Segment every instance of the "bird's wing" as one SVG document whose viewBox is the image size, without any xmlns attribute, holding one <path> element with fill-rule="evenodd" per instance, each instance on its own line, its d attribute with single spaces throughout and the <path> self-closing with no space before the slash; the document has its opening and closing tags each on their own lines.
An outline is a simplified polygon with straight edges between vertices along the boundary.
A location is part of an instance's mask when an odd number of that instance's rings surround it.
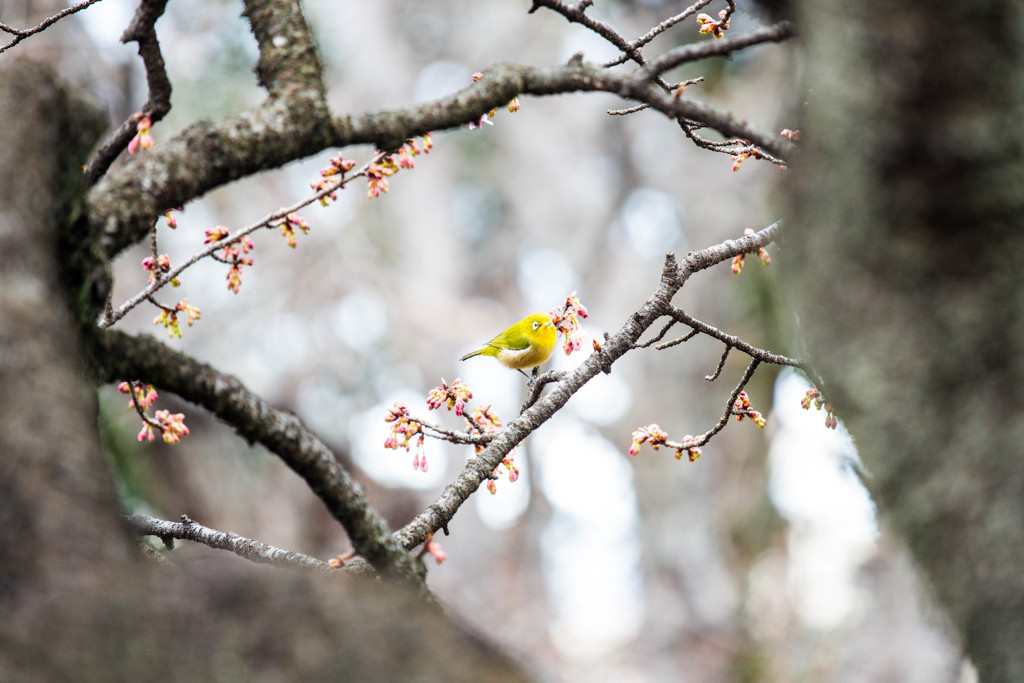
<svg viewBox="0 0 1024 683">
<path fill-rule="evenodd" d="M 530 339 L 524 334 L 520 332 L 507 330 L 491 340 L 487 345 L 496 347 L 500 349 L 519 350 L 527 348 L 530 344 Z"/>
</svg>

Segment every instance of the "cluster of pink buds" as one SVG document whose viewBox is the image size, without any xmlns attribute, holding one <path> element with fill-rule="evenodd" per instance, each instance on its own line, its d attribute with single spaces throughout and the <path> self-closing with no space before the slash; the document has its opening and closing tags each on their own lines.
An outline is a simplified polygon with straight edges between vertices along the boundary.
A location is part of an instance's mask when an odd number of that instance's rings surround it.
<svg viewBox="0 0 1024 683">
<path fill-rule="evenodd" d="M 745 259 L 745 254 L 740 254 L 733 258 L 731 266 L 731 270 L 734 275 L 738 275 L 741 273 Z M 758 249 L 757 255 L 763 265 L 771 265 L 771 258 L 766 248 L 762 247 Z M 744 230 L 744 236 L 751 236 L 755 234 L 750 228 Z"/>
<path fill-rule="evenodd" d="M 394 175 L 401 169 L 411 169 L 415 166 L 414 157 L 422 153 L 429 153 L 433 146 L 431 138 L 428 133 L 421 138 L 422 148 L 413 140 L 408 140 L 395 152 L 383 155 L 378 161 L 372 163 L 367 167 L 366 174 L 368 181 L 368 198 L 375 198 L 388 191 L 389 187 L 388 178 Z M 397 163 L 394 158 L 395 153 L 400 157 Z"/>
<path fill-rule="evenodd" d="M 139 150 L 148 150 L 154 146 L 154 140 L 150 132 L 150 129 L 152 124 L 151 119 L 147 116 L 141 116 L 136 125 L 136 134 L 128 144 L 128 152 L 133 155 Z"/>
<path fill-rule="evenodd" d="M 201 313 L 199 309 L 188 304 L 188 299 L 183 299 L 177 303 L 174 308 L 168 308 L 162 307 L 160 313 L 153 321 L 154 326 L 162 324 L 168 331 L 169 336 L 181 338 L 182 334 L 178 318 L 178 312 L 184 312 L 187 316 L 187 323 L 189 327 L 193 326 L 194 322 L 200 319 Z"/>
<path fill-rule="evenodd" d="M 446 403 L 448 410 L 454 409 L 457 416 L 462 417 L 466 401 L 472 397 L 472 393 L 461 380 L 457 379 L 450 385 L 442 378 L 441 386 L 433 388 L 430 392 L 427 401 L 428 409 L 433 410 L 438 409 Z"/>
<path fill-rule="evenodd" d="M 203 233 L 207 236 L 203 244 L 207 244 L 219 242 L 228 237 L 229 231 L 227 227 L 218 225 L 214 228 L 208 229 Z"/>
<path fill-rule="evenodd" d="M 804 410 L 808 410 L 813 402 L 816 409 L 820 410 L 824 408 L 826 412 L 826 417 L 825 424 L 826 428 L 835 430 L 838 426 L 838 420 L 835 416 L 832 404 L 824 401 L 820 391 L 816 389 L 811 389 L 806 392 L 805 396 L 801 401 L 801 406 Z"/>
<path fill-rule="evenodd" d="M 471 434 L 488 434 L 496 432 L 500 427 L 502 423 L 500 417 L 492 409 L 491 403 L 487 405 L 475 408 L 471 420 L 467 418 L 467 431 Z M 480 452 L 486 447 L 482 444 L 474 444 L 475 454 Z"/>
<path fill-rule="evenodd" d="M 717 21 L 707 14 L 703 13 L 697 15 L 696 20 L 698 24 L 700 34 L 706 34 L 711 33 L 715 39 L 723 38 L 723 34 L 729 27 L 729 11 L 724 9 L 719 12 L 719 20 Z"/>
<path fill-rule="evenodd" d="M 142 268 L 149 273 L 148 285 L 160 279 L 171 270 L 171 266 L 168 254 L 160 254 L 155 260 L 152 256 L 144 258 L 141 263 Z M 173 287 L 181 286 L 180 279 L 174 278 L 170 281 Z"/>
<path fill-rule="evenodd" d="M 164 442 L 172 445 L 180 442 L 182 438 L 189 435 L 189 429 L 184 423 L 185 415 L 181 413 L 170 414 L 168 410 L 157 410 L 153 419 L 159 424 L 155 427 L 160 430 Z M 140 442 L 145 440 L 154 441 L 154 426 L 147 422 L 137 437 Z"/>
<path fill-rule="evenodd" d="M 759 428 L 764 429 L 766 425 L 765 419 L 760 412 L 752 409 L 749 397 L 745 391 L 741 391 L 735 400 L 733 406 L 733 413 L 736 417 L 737 421 L 742 421 L 745 417 L 749 417 Z"/>
<path fill-rule="evenodd" d="M 176 217 L 172 213 L 176 211 L 178 212 L 182 211 L 182 207 L 178 207 L 173 209 L 170 209 L 163 214 L 163 216 L 168 227 L 172 229 L 176 229 L 177 225 Z"/>
<path fill-rule="evenodd" d="M 749 158 L 759 159 L 763 158 L 763 154 L 759 148 L 755 146 L 748 146 L 747 148 L 735 155 L 730 156 L 733 162 L 732 171 L 737 172 L 742 162 Z M 744 145 L 749 145 L 747 141 L 742 141 Z"/>
<path fill-rule="evenodd" d="M 134 408 L 136 404 L 143 410 L 150 408 L 158 398 L 158 394 L 153 385 L 148 383 L 138 382 L 121 382 L 117 387 L 117 391 L 124 394 L 133 394 L 134 400 L 129 399 L 129 408 Z"/>
<path fill-rule="evenodd" d="M 295 231 L 296 227 L 304 234 L 308 234 L 310 227 L 307 221 L 299 216 L 297 212 L 290 212 L 285 217 L 280 224 L 282 236 L 286 237 L 289 247 L 294 248 L 297 246 Z"/>
<path fill-rule="evenodd" d="M 387 178 L 398 172 L 399 168 L 390 155 L 384 155 L 379 162 L 371 163 L 368 167 L 366 173 L 368 180 L 368 190 L 367 194 L 368 198 L 375 198 L 388 191 L 389 185 Z"/>
<path fill-rule="evenodd" d="M 691 463 L 696 461 L 702 454 L 701 448 L 695 445 L 691 446 L 686 444 L 693 442 L 695 438 L 690 435 L 685 435 L 683 441 L 683 442 L 680 446 L 676 448 L 675 458 L 680 461 L 685 450 L 688 455 L 688 459 Z"/>
<path fill-rule="evenodd" d="M 243 256 L 254 249 L 254 243 L 248 236 L 244 236 L 225 246 L 218 258 L 230 266 L 226 278 L 228 282 L 227 288 L 234 293 L 238 294 L 241 284 L 242 266 L 253 266 L 253 257 Z M 210 231 L 207 231 L 208 241 L 210 237 Z"/>
<path fill-rule="evenodd" d="M 782 137 L 787 139 L 793 142 L 799 141 L 800 135 L 800 130 L 783 129 L 780 134 Z"/>
<path fill-rule="evenodd" d="M 427 461 L 423 446 L 425 439 L 422 426 L 411 418 L 408 407 L 402 404 L 396 403 L 390 410 L 384 421 L 392 424 L 392 435 L 386 439 L 384 444 L 385 448 L 393 449 L 404 448 L 408 453 L 411 449 L 411 444 L 414 438 L 416 439 L 416 451 L 413 464 L 414 470 L 427 471 Z"/>
<path fill-rule="evenodd" d="M 656 424 L 652 424 L 645 427 L 640 427 L 632 433 L 632 443 L 628 453 L 632 456 L 638 454 L 642 444 L 647 443 L 656 451 L 662 446 L 666 446 L 675 449 L 675 459 L 681 459 L 684 452 L 688 454 L 689 461 L 694 462 L 701 456 L 702 451 L 697 445 L 698 441 L 692 435 L 686 435 L 681 443 L 672 442 L 668 441 L 668 434 Z"/>
<path fill-rule="evenodd" d="M 564 336 L 563 350 L 567 356 L 581 348 L 587 336 L 580 326 L 579 319 L 588 317 L 587 309 L 582 305 L 574 290 L 566 299 L 562 307 L 553 309 L 548 314 L 557 332 Z"/>
<path fill-rule="evenodd" d="M 189 429 L 184 423 L 185 415 L 180 413 L 172 414 L 167 410 L 157 410 L 152 418 L 145 416 L 143 412 L 153 405 L 157 398 L 157 392 L 151 384 L 139 382 L 121 382 L 116 389 L 121 393 L 131 394 L 135 400 L 130 400 L 129 407 L 133 408 L 139 412 L 143 420 L 143 425 L 137 437 L 140 442 L 147 441 L 154 441 L 156 437 L 156 431 L 159 431 L 164 442 L 168 444 L 175 444 L 180 442 L 182 438 L 189 435 Z"/>
<path fill-rule="evenodd" d="M 632 444 L 629 450 L 629 455 L 634 456 L 639 453 L 640 447 L 643 443 L 649 443 L 654 450 L 658 450 L 660 446 L 665 444 L 668 439 L 668 435 L 656 424 L 652 424 L 645 427 L 641 427 L 634 431 L 632 435 Z"/>
<path fill-rule="evenodd" d="M 438 542 L 433 540 L 433 536 L 432 534 L 425 544 L 425 551 L 432 556 L 437 564 L 440 565 L 446 558 L 446 554 L 441 546 Z"/>
<path fill-rule="evenodd" d="M 514 459 L 515 450 L 513 449 L 502 461 L 499 467 L 503 466 L 507 469 L 509 483 L 513 483 L 518 480 L 520 473 L 518 468 L 515 464 Z M 495 467 L 490 478 L 486 480 L 486 489 L 494 496 L 497 491 L 495 480 L 499 476 L 498 467 Z"/>
<path fill-rule="evenodd" d="M 436 541 L 433 533 L 429 533 L 426 538 L 423 544 L 423 547 L 418 556 L 420 558 L 428 554 L 432 556 L 437 564 L 440 565 L 446 558 L 446 554 L 439 543 Z"/>
<path fill-rule="evenodd" d="M 328 206 L 331 201 L 336 201 L 338 197 L 336 190 L 344 187 L 343 175 L 355 167 L 355 161 L 343 159 L 342 155 L 339 153 L 329 160 L 329 165 L 320 171 L 321 179 L 311 183 L 311 187 L 319 195 L 319 201 L 322 206 Z M 335 178 L 339 175 L 343 178 Z"/>
</svg>

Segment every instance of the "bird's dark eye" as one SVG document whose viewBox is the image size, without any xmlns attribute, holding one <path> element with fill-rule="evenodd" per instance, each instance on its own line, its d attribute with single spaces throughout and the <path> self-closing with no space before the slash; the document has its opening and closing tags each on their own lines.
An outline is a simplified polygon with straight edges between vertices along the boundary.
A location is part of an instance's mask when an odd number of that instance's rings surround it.
<svg viewBox="0 0 1024 683">
<path fill-rule="evenodd" d="M 538 329 L 539 325 L 539 323 L 535 321 L 533 323 L 533 328 L 534 330 Z"/>
</svg>

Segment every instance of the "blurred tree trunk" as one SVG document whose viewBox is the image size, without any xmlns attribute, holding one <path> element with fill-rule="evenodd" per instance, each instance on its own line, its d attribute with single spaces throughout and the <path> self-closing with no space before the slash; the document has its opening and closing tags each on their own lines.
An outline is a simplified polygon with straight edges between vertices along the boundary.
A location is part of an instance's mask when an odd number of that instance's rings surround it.
<svg viewBox="0 0 1024 683">
<path fill-rule="evenodd" d="M 104 120 L 87 102 L 77 100 L 44 68 L 15 60 L 0 71 L 0 193 L 0 499 L 0 681 L 70 680 L 239 680 L 522 681 L 526 675 L 488 644 L 464 632 L 418 598 L 384 585 L 354 586 L 345 576 L 300 574 L 217 559 L 188 567 L 143 562 L 120 516 L 117 496 L 99 447 L 95 391 L 86 376 L 81 330 L 88 330 L 99 292 L 81 283 L 100 281 L 88 263 L 90 231 L 76 219 L 83 190 L 82 163 Z"/>
<path fill-rule="evenodd" d="M 997 0 L 914 3 L 807 1 L 799 3 L 802 39 L 807 47 L 806 115 L 790 210 L 793 220 L 784 243 L 791 289 L 812 354 L 827 380 L 826 394 L 855 436 L 885 522 L 900 534 L 963 638 L 966 649 L 984 681 L 1023 681 L 1024 677 L 1024 421 L 1021 415 L 1024 380 L 1024 292 L 1019 271 L 1024 260 L 1024 171 L 1022 167 L 1021 4 Z"/>
</svg>

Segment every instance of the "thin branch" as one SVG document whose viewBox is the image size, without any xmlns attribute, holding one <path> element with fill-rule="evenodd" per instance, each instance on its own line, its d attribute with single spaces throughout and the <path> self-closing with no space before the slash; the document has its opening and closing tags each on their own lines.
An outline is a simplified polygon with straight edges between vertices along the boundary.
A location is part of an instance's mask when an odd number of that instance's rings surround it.
<svg viewBox="0 0 1024 683">
<path fill-rule="evenodd" d="M 635 346 L 635 348 L 646 348 L 660 341 L 672 327 L 676 324 L 674 320 L 669 320 L 657 335 L 644 342 L 638 342 Z"/>
<path fill-rule="evenodd" d="M 565 377 L 566 373 L 564 372 L 548 371 L 534 380 L 530 386 L 530 393 L 520 408 L 520 414 L 534 404 L 540 397 L 544 387 L 547 385 L 558 381 Z"/>
<path fill-rule="evenodd" d="M 170 111 L 172 87 L 167 74 L 155 28 L 156 21 L 162 16 L 168 0 L 142 0 L 131 23 L 121 36 L 121 43 L 136 42 L 145 69 L 148 94 L 139 114 L 128 117 L 97 151 L 88 165 L 86 172 L 87 181 L 91 186 L 102 176 L 135 136 L 137 123 L 143 117 L 148 117 L 153 124 L 159 121 Z"/>
<path fill-rule="evenodd" d="M 493 439 L 493 434 L 484 432 L 482 428 L 477 426 L 481 433 L 475 434 L 451 430 L 425 421 L 414 417 L 410 417 L 409 421 L 419 425 L 425 430 L 425 435 L 441 439 L 452 443 L 466 445 L 485 445 Z M 467 414 L 465 417 L 470 418 Z"/>
<path fill-rule="evenodd" d="M 109 328 L 134 308 L 144 301 L 151 300 L 151 295 L 175 279 L 184 271 L 202 259 L 209 257 L 224 263 L 231 263 L 218 257 L 215 252 L 237 242 L 260 228 L 273 227 L 274 222 L 283 220 L 289 214 L 304 208 L 337 191 L 356 178 L 366 175 L 366 171 L 372 163 L 379 161 L 385 153 L 380 153 L 368 162 L 358 171 L 350 175 L 345 176 L 308 197 L 288 207 L 280 209 L 265 216 L 258 221 L 237 230 L 223 239 L 212 243 L 195 253 L 188 259 L 165 273 L 159 273 L 145 288 L 130 298 L 115 310 L 109 310 L 99 324 L 99 328 Z M 155 223 L 151 233 L 151 248 L 156 262 L 156 228 Z"/>
<path fill-rule="evenodd" d="M 699 0 L 698 2 L 684 10 L 680 13 L 662 22 L 640 37 L 628 44 L 633 50 L 638 50 L 669 28 L 684 20 L 712 2 L 714 0 Z M 616 59 L 606 63 L 602 66 L 611 67 L 621 64 L 630 59 L 630 55 L 624 51 L 623 55 Z"/>
<path fill-rule="evenodd" d="M 532 13 L 542 6 L 552 10 L 566 18 L 571 23 L 578 23 L 606 40 L 634 61 L 641 65 L 645 64 L 645 60 L 638 50 L 629 43 L 625 38 L 609 25 L 586 14 L 586 10 L 593 2 L 581 2 L 574 5 L 569 5 L 559 0 L 534 0 L 528 13 Z"/>
<path fill-rule="evenodd" d="M 729 354 L 733 347 L 729 345 L 726 345 L 715 372 L 711 375 L 705 376 L 705 380 L 710 382 L 716 380 L 720 375 L 724 367 Z"/>
<path fill-rule="evenodd" d="M 793 25 L 786 20 L 775 24 L 756 28 L 748 32 L 716 40 L 709 40 L 685 45 L 669 51 L 647 64 L 642 71 L 650 77 L 654 77 L 682 64 L 707 58 L 713 56 L 724 56 L 748 47 L 767 42 L 780 42 L 789 38 L 794 34 Z"/>
<path fill-rule="evenodd" d="M 27 29 L 16 29 L 4 23 L 0 23 L 0 31 L 16 36 L 10 42 L 0 47 L 0 54 L 12 48 L 23 40 L 33 35 L 43 31 L 56 22 L 65 17 L 78 12 L 100 1 L 98 0 L 85 0 L 75 5 L 70 6 L 49 17 L 34 27 Z"/>
<path fill-rule="evenodd" d="M 692 330 L 682 337 L 671 341 L 655 345 L 655 350 L 664 350 L 679 345 L 688 341 L 698 334 L 698 330 Z"/>
<path fill-rule="evenodd" d="M 708 431 L 697 437 L 688 437 L 685 441 L 681 442 L 666 440 L 658 444 L 681 452 L 694 447 L 698 448 L 705 445 L 719 432 L 726 426 L 730 417 L 739 414 L 735 411 L 734 406 L 737 399 L 754 374 L 761 361 L 755 358 L 751 360 L 742 377 L 729 396 L 725 410 L 719 421 Z"/>
<path fill-rule="evenodd" d="M 723 429 L 728 422 L 728 420 L 734 413 L 734 404 L 739 395 L 753 376 L 754 373 L 761 362 L 758 358 L 753 358 L 747 367 L 742 377 L 731 393 L 727 403 L 726 409 L 718 423 L 710 430 L 698 437 L 695 443 L 690 445 L 702 446 L 708 443 L 713 436 Z"/>
<path fill-rule="evenodd" d="M 318 559 L 296 552 L 284 550 L 231 532 L 219 531 L 204 526 L 193 521 L 183 514 L 181 523 L 161 520 L 145 515 L 129 515 L 126 520 L 141 535 L 158 536 L 169 549 L 173 547 L 173 539 L 189 540 L 217 549 L 229 551 L 252 562 L 267 564 L 286 569 L 314 570 L 326 573 L 341 571 Z"/>
<path fill-rule="evenodd" d="M 740 351 L 757 360 L 770 364 L 795 367 L 804 371 L 808 364 L 805 360 L 795 359 L 757 348 L 738 337 L 724 333 L 716 328 L 695 318 L 675 307 L 670 307 L 666 313 L 676 321 L 692 328 L 695 332 L 699 332 L 717 339 L 725 344 Z"/>
</svg>

